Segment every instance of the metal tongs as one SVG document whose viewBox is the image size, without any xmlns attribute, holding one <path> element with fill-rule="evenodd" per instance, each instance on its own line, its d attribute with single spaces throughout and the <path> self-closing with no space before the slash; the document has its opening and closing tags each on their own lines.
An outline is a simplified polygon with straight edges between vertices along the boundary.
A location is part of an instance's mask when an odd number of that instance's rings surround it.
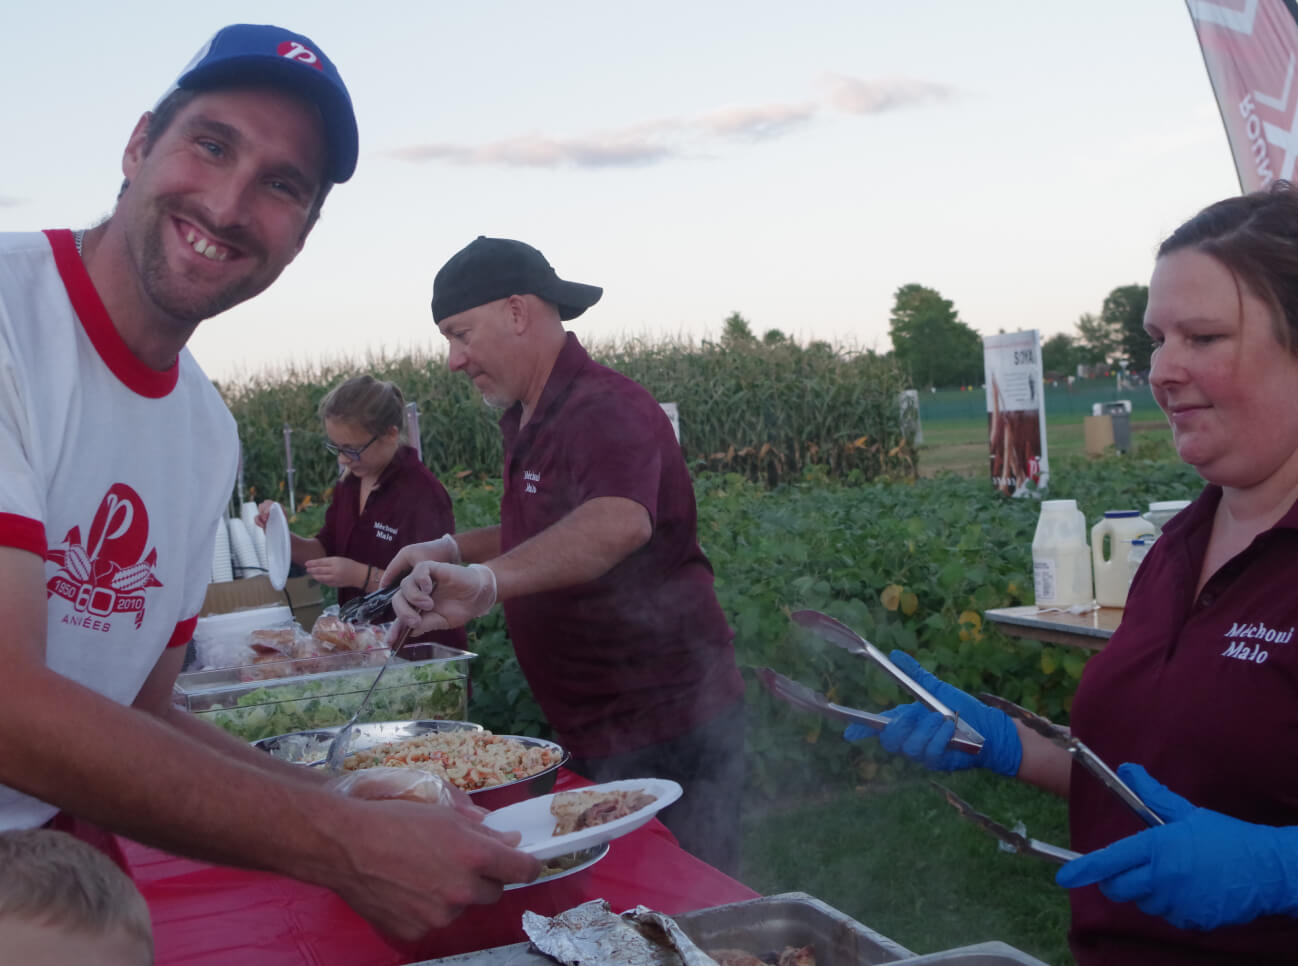
<svg viewBox="0 0 1298 966">
<path fill-rule="evenodd" d="M 339 607 L 339 617 L 348 623 L 371 623 L 384 612 L 400 589 L 401 583 L 411 570 L 407 570 L 390 584 L 372 592 L 350 600 Z"/>
<path fill-rule="evenodd" d="M 955 723 L 955 732 L 947 747 L 976 754 L 983 746 L 983 736 L 959 718 L 956 713 L 899 668 L 872 644 L 840 622 L 820 612 L 802 609 L 791 614 L 792 620 L 827 641 L 858 655 L 873 660 L 927 707 Z M 977 697 L 985 703 L 1001 710 L 1066 751 L 1149 826 L 1162 825 L 1163 821 L 1100 757 L 1064 727 L 1058 725 L 1012 702 L 984 692 Z M 1030 838 L 1003 825 L 976 810 L 947 787 L 932 782 L 961 814 L 993 834 L 1016 853 L 1035 855 L 1061 864 L 1077 857 L 1079 853 Z M 769 669 L 758 669 L 758 677 L 771 692 L 789 702 L 830 716 L 859 721 L 881 728 L 888 722 L 886 717 L 836 705 L 820 694 Z"/>
<path fill-rule="evenodd" d="M 957 713 L 907 674 L 870 642 L 842 623 L 820 612 L 809 610 L 799 610 L 791 614 L 792 620 L 823 639 L 856 655 L 870 660 L 882 668 L 923 705 L 953 722 L 955 731 L 948 747 L 976 755 L 982 748 L 984 737 L 975 729 L 960 719 Z"/>
<path fill-rule="evenodd" d="M 990 706 L 1000 709 L 1032 731 L 1045 737 L 1059 747 L 1064 749 L 1084 768 L 1098 780 L 1138 817 L 1150 826 L 1164 825 L 1164 821 L 1093 751 L 1081 741 L 1072 735 L 1070 729 L 1056 724 L 1006 699 L 987 693 L 980 693 L 979 699 Z"/>
<path fill-rule="evenodd" d="M 1097 755 L 1067 729 L 999 696 L 983 693 L 977 697 L 985 703 L 1002 711 L 1065 750 L 1140 818 L 1151 826 L 1164 824 L 1162 819 Z M 1022 854 L 1032 855 L 1062 864 L 1079 857 L 1081 853 L 1040 841 L 1008 828 L 976 810 L 947 787 L 933 780 L 932 785 L 941 790 L 949 804 L 963 816 L 995 836 L 1011 851 Z"/>
<path fill-rule="evenodd" d="M 890 719 L 885 715 L 844 706 L 831 701 L 823 694 L 767 667 L 755 668 L 758 678 L 771 694 L 788 703 L 830 718 L 865 724 L 879 730 L 886 726 Z M 970 741 L 958 735 L 954 735 L 946 747 L 976 755 L 981 748 L 981 744 Z"/>
<path fill-rule="evenodd" d="M 931 784 L 942 792 L 949 804 L 957 810 L 961 816 L 981 827 L 1000 840 L 1008 850 L 1020 854 L 1031 855 L 1061 864 L 1080 857 L 1081 853 L 1047 843 L 1013 830 L 981 813 L 950 789 L 936 781 L 930 780 Z"/>
<path fill-rule="evenodd" d="M 987 693 L 978 696 L 984 703 L 997 708 L 1065 750 L 1140 818 L 1151 826 L 1164 824 L 1163 820 L 1097 755 L 1082 742 L 1071 735 L 1070 731 L 1006 699 Z M 933 780 L 933 785 L 943 792 L 948 802 L 963 816 L 997 837 L 1011 851 L 1035 856 L 1062 864 L 1079 857 L 1081 853 L 1040 841 L 1010 829 L 979 812 L 948 788 Z"/>
</svg>

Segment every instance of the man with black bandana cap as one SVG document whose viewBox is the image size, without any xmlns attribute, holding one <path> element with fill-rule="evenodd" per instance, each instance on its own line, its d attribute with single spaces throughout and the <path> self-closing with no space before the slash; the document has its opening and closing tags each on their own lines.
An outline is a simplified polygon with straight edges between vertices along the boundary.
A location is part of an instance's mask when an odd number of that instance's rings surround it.
<svg viewBox="0 0 1298 966">
<path fill-rule="evenodd" d="M 503 410 L 504 480 L 500 524 L 405 548 L 384 573 L 385 584 L 413 565 L 393 608 L 420 632 L 463 624 L 502 601 L 512 643 L 532 690 L 578 773 L 597 781 L 645 776 L 680 781 L 685 793 L 660 815 L 686 849 L 732 875 L 737 869 L 743 774 L 743 687 L 728 626 L 715 594 L 712 569 L 697 541 L 694 490 L 671 424 L 654 398 L 639 384 L 593 361 L 563 322 L 579 316 L 600 298 L 603 289 L 561 279 L 538 250 L 517 240 L 480 237 L 447 261 L 434 280 L 433 316 L 449 345 L 448 366 L 470 378 L 488 404 Z"/>
</svg>

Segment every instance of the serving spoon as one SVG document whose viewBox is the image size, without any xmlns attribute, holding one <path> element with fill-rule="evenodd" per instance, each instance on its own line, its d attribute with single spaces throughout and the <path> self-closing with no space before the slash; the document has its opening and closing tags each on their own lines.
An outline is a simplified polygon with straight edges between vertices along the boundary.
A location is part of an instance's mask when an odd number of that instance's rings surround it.
<svg viewBox="0 0 1298 966">
<path fill-rule="evenodd" d="M 353 731 L 360 716 L 366 709 L 379 681 L 405 644 L 412 630 L 410 625 L 402 624 L 387 657 L 362 699 L 356 710 L 330 743 L 324 759 L 324 765 L 331 772 L 339 772 Z M 345 608 L 340 608 L 340 616 L 348 620 L 366 620 L 378 614 L 387 606 L 399 590 L 402 577 L 389 585 L 348 603 Z"/>
</svg>

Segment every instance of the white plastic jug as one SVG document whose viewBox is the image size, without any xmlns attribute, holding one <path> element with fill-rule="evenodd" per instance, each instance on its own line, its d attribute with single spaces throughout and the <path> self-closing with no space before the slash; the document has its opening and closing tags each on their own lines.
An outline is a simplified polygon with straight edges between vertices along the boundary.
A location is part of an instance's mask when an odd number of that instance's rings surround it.
<svg viewBox="0 0 1298 966">
<path fill-rule="evenodd" d="M 1034 587 L 1037 606 L 1063 607 L 1091 602 L 1092 598 L 1092 568 L 1089 549 L 1087 545 L 1085 518 L 1074 500 L 1045 500 L 1042 506 L 1032 545 Z"/>
<path fill-rule="evenodd" d="M 1189 506 L 1191 501 L 1187 500 L 1174 500 L 1170 501 L 1154 501 L 1149 503 L 1149 509 L 1142 517 L 1153 526 L 1155 534 L 1161 534 L 1163 526 L 1173 517 L 1183 509 Z"/>
<path fill-rule="evenodd" d="M 1091 529 L 1091 548 L 1094 573 L 1095 599 L 1103 607 L 1125 607 L 1128 589 L 1135 572 L 1131 559 L 1132 541 L 1138 538 L 1146 538 L 1154 535 L 1154 527 L 1136 510 L 1106 511 L 1104 517 Z"/>
</svg>

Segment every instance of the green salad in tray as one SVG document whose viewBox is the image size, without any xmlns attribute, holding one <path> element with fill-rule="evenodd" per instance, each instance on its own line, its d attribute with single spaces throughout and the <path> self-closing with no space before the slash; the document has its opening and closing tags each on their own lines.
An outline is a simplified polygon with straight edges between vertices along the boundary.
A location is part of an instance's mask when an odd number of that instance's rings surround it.
<svg viewBox="0 0 1298 966">
<path fill-rule="evenodd" d="M 250 690 L 231 691 L 227 694 L 203 693 L 201 710 L 191 701 L 190 710 L 248 742 L 271 736 L 344 724 L 355 710 L 378 669 L 372 668 L 360 672 L 295 680 L 282 680 Z M 370 699 L 363 721 L 392 721 L 441 718 L 462 720 L 467 712 L 468 682 L 465 664 L 440 662 L 428 665 L 392 666 Z"/>
</svg>

